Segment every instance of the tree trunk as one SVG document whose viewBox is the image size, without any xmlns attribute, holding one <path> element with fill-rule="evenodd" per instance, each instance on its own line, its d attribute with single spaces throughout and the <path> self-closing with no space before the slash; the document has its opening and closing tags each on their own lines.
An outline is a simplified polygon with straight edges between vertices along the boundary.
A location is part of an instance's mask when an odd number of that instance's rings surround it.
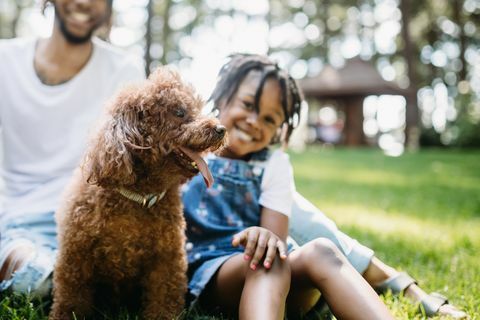
<svg viewBox="0 0 480 320">
<path fill-rule="evenodd" d="M 171 31 L 170 27 L 168 23 L 168 20 L 170 16 L 170 9 L 172 4 L 172 0 L 165 0 L 164 3 L 163 22 L 162 37 L 163 55 L 161 61 L 162 64 L 164 65 L 168 64 L 167 57 L 167 55 L 170 49 L 170 41 Z"/>
<path fill-rule="evenodd" d="M 419 112 L 417 102 L 418 80 L 414 65 L 414 58 L 413 45 L 411 40 L 409 27 L 411 10 L 409 0 L 400 0 L 400 7 L 402 18 L 402 35 L 404 43 L 404 48 L 403 52 L 405 60 L 407 64 L 407 71 L 410 84 L 409 85 L 408 92 L 406 96 L 406 119 L 405 140 L 405 144 L 408 150 L 413 151 L 417 150 L 419 146 L 420 127 L 419 126 Z"/>
<path fill-rule="evenodd" d="M 452 2 L 453 8 L 453 18 L 454 22 L 458 25 L 459 29 L 459 42 L 460 54 L 459 58 L 460 58 L 462 64 L 462 68 L 459 72 L 458 76 L 458 80 L 461 81 L 466 80 L 467 74 L 467 63 L 465 58 L 466 44 L 466 36 L 464 30 L 464 24 L 462 14 L 463 0 L 455 0 Z"/>
<path fill-rule="evenodd" d="M 147 76 L 150 74 L 150 67 L 152 60 L 150 52 L 152 41 L 152 27 L 151 25 L 153 16 L 154 16 L 153 8 L 153 4 L 154 0 L 149 0 L 146 8 L 147 12 L 146 32 L 145 35 L 145 51 L 144 55 L 145 67 L 145 72 Z"/>
<path fill-rule="evenodd" d="M 354 96 L 352 97 L 345 98 L 344 103 L 345 120 L 344 133 L 344 144 L 348 146 L 360 146 L 365 144 L 365 137 L 363 129 L 363 106 L 364 96 Z"/>
</svg>

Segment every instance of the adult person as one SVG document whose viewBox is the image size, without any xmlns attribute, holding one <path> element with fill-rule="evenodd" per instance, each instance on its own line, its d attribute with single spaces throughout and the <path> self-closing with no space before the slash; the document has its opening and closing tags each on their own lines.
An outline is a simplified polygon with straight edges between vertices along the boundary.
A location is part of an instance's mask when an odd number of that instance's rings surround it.
<svg viewBox="0 0 480 320">
<path fill-rule="evenodd" d="M 52 3 L 55 11 L 55 19 L 51 36 L 43 39 L 20 39 L 4 40 L 0 42 L 0 122 L 2 132 L 3 158 L 3 178 L 5 183 L 4 206 L 0 213 L 0 290 L 11 289 L 15 291 L 36 293 L 41 295 L 49 292 L 51 283 L 48 279 L 52 272 L 57 247 L 55 225 L 53 214 L 56 208 L 63 189 L 81 158 L 91 126 L 101 114 L 103 104 L 123 84 L 145 78 L 140 65 L 125 54 L 93 36 L 96 30 L 111 17 L 113 0 L 46 0 L 43 4 Z"/>
</svg>

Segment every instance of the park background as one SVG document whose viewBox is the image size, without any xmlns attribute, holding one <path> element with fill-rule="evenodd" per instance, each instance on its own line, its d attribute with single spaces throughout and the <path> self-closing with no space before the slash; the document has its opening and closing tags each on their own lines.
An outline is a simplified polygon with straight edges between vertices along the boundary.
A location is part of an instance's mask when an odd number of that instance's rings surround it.
<svg viewBox="0 0 480 320">
<path fill-rule="evenodd" d="M 301 127 L 296 134 L 291 153 L 298 190 L 336 221 L 341 229 L 376 250 L 377 256 L 399 269 L 408 271 L 428 291 L 437 291 L 448 296 L 452 302 L 464 309 L 476 320 L 480 308 L 480 149 L 480 0 L 365 0 L 361 1 L 273 0 L 114 0 L 114 17 L 99 36 L 143 59 L 147 73 L 158 65 L 175 65 L 206 99 L 214 85 L 218 70 L 230 53 L 239 52 L 268 54 L 298 79 L 305 91 L 308 103 L 304 105 Z M 48 7 L 43 14 L 38 0 L 0 0 L 0 38 L 23 36 L 48 36 L 53 22 L 53 9 Z M 388 296 L 383 298 L 399 319 L 423 318 L 406 299 Z M 0 303 L 0 319 L 7 315 L 15 320 L 13 313 L 32 312 L 36 317 L 41 311 L 31 309 L 28 304 L 12 307 L 17 301 L 5 296 Z"/>
</svg>

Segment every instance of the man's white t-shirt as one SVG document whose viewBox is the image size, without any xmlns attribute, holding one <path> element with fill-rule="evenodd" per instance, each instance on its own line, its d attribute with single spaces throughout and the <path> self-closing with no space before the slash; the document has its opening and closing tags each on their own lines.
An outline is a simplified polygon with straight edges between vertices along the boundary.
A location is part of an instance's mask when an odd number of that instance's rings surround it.
<svg viewBox="0 0 480 320">
<path fill-rule="evenodd" d="M 143 80 L 145 75 L 140 63 L 114 47 L 98 39 L 94 39 L 94 45 L 92 55 L 87 63 L 75 77 L 63 84 L 52 86 L 43 84 L 36 75 L 33 64 L 36 39 L 31 39 L 0 40 L 0 124 L 3 152 L 2 176 L 4 180 L 4 206 L 0 211 L 0 215 L 14 215 L 46 212 L 56 210 L 59 199 L 73 171 L 81 159 L 87 144 L 91 129 L 101 114 L 105 103 L 121 87 L 125 84 Z"/>
</svg>

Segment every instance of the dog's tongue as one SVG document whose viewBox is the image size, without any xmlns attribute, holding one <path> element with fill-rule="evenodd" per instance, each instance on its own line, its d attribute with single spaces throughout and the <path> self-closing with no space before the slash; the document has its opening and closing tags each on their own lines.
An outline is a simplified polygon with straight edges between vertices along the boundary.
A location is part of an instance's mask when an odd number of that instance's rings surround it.
<svg viewBox="0 0 480 320">
<path fill-rule="evenodd" d="M 195 161 L 199 170 L 204 178 L 204 180 L 208 188 L 212 186 L 214 181 L 211 173 L 206 163 L 199 153 L 192 150 L 184 147 L 180 147 L 181 151 L 185 153 L 190 158 Z"/>
</svg>

